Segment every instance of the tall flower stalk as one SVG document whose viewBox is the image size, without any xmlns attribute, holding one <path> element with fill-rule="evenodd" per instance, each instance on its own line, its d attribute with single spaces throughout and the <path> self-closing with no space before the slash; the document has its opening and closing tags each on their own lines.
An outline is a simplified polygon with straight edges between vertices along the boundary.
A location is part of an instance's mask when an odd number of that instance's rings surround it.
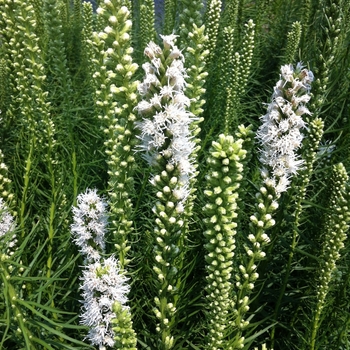
<svg viewBox="0 0 350 350">
<path fill-rule="evenodd" d="M 181 52 L 175 44 L 176 35 L 162 36 L 164 49 L 152 42 L 145 48 L 145 55 L 151 60 L 142 66 L 146 75 L 138 90 L 143 99 L 135 108 L 143 119 L 138 125 L 140 132 L 140 144 L 138 149 L 143 152 L 143 156 L 152 169 L 153 176 L 151 180 L 157 200 L 152 210 L 155 216 L 154 231 L 154 252 L 155 258 L 153 270 L 156 276 L 158 295 L 155 299 L 155 311 L 158 321 L 157 330 L 162 338 L 158 349 L 171 349 L 174 345 L 174 338 L 171 331 L 176 322 L 176 309 L 181 286 L 180 281 L 186 235 L 185 229 L 186 225 L 186 207 L 190 193 L 190 181 L 194 174 L 195 168 L 191 157 L 195 144 L 191 139 L 190 125 L 194 119 L 193 115 L 187 110 L 190 105 L 190 99 L 184 95 L 186 72 L 184 66 L 184 58 Z"/>
<path fill-rule="evenodd" d="M 208 325 L 207 350 L 216 350 L 225 348 L 225 336 L 230 325 L 228 313 L 233 311 L 233 286 L 232 281 L 233 262 L 238 212 L 238 189 L 242 181 L 243 165 L 241 161 L 246 157 L 246 151 L 242 149 L 243 139 L 235 141 L 232 136 L 226 136 L 221 134 L 217 142 L 213 142 L 207 162 L 210 169 L 206 176 L 207 184 L 204 192 L 207 203 L 203 209 L 205 216 L 204 220 L 206 227 L 204 234 L 206 241 L 205 247 L 207 252 L 205 259 L 207 275 L 206 296 L 208 301 L 207 320 Z"/>
<path fill-rule="evenodd" d="M 301 148 L 304 135 L 301 131 L 307 128 L 307 122 L 301 117 L 305 115 L 310 117 L 311 113 L 306 106 L 311 97 L 310 94 L 311 84 L 313 80 L 313 74 L 299 63 L 295 68 L 291 65 L 285 65 L 281 67 L 281 72 L 280 79 L 275 86 L 272 101 L 269 105 L 267 113 L 262 118 L 263 123 L 258 130 L 257 134 L 262 150 L 260 159 L 263 165 L 262 174 L 266 185 L 274 188 L 276 192 L 277 197 L 289 187 L 292 177 L 299 172 L 303 181 L 297 202 L 291 247 L 285 274 L 281 290 L 277 299 L 273 318 L 277 319 L 282 301 L 289 278 L 291 266 L 297 242 L 298 231 L 297 227 L 299 223 L 301 211 L 301 202 L 305 196 L 308 180 L 311 175 L 314 158 L 306 157 L 305 161 L 296 151 Z M 313 151 L 318 144 L 323 133 L 315 132 L 314 123 L 311 124 L 309 135 L 316 145 L 307 150 L 307 154 Z M 272 347 L 274 342 L 275 327 L 274 326 L 271 333 Z"/>
<path fill-rule="evenodd" d="M 316 349 L 316 341 L 319 328 L 322 321 L 321 315 L 325 307 L 326 298 L 330 289 L 331 282 L 334 277 L 335 272 L 337 268 L 337 262 L 341 256 L 341 251 L 344 247 L 344 241 L 346 240 L 349 227 L 350 217 L 349 203 L 346 197 L 347 182 L 349 178 L 343 163 L 340 163 L 333 166 L 332 172 L 329 205 L 329 210 L 325 217 L 322 239 L 323 238 L 322 251 L 319 268 L 319 275 L 316 288 L 316 304 L 312 320 L 310 335 L 308 341 L 308 349 L 312 350 Z"/>
<path fill-rule="evenodd" d="M 207 47 L 209 51 L 209 54 L 207 60 L 208 70 L 211 69 L 215 51 L 217 44 L 218 35 L 219 31 L 219 24 L 221 16 L 221 10 L 222 4 L 221 0 L 210 0 L 207 6 L 205 22 L 205 30 L 208 37 L 207 43 Z"/>
<path fill-rule="evenodd" d="M 105 152 L 107 156 L 108 174 L 108 191 L 111 223 L 110 232 L 113 244 L 118 253 L 120 264 L 124 267 L 129 264 L 128 252 L 130 248 L 129 241 L 130 235 L 133 230 L 133 212 L 132 197 L 134 193 L 134 180 L 133 175 L 135 167 L 134 151 L 133 150 L 137 140 L 134 132 L 136 117 L 132 110 L 138 101 L 136 91 L 137 85 L 134 76 L 138 66 L 133 60 L 131 42 L 132 27 L 131 12 L 122 0 L 115 1 L 105 0 L 97 10 L 97 18 L 102 31 L 93 33 L 93 44 L 95 51 L 94 65 L 96 70 L 92 77 L 96 82 L 95 103 L 98 116 L 102 123 L 106 138 L 105 143 Z"/>
<path fill-rule="evenodd" d="M 245 263 L 240 265 L 236 278 L 237 295 L 235 321 L 237 332 L 232 344 L 233 348 L 237 349 L 244 344 L 243 330 L 248 326 L 249 322 L 244 316 L 249 309 L 249 297 L 255 286 L 255 281 L 259 276 L 257 272 L 257 263 L 266 257 L 265 247 L 270 241 L 267 230 L 276 224 L 273 215 L 278 207 L 278 200 L 283 192 L 287 190 L 291 182 L 291 178 L 300 170 L 304 162 L 296 152 L 302 146 L 303 135 L 300 130 L 307 127 L 301 116 L 310 113 L 305 105 L 310 99 L 309 90 L 314 75 L 299 63 L 296 68 L 291 65 L 281 66 L 281 76 L 274 89 L 271 102 L 268 106 L 267 112 L 261 119 L 263 123 L 259 128 L 256 136 L 261 147 L 260 154 L 260 160 L 262 167 L 261 172 L 263 184 L 256 196 L 255 212 L 250 218 L 250 231 L 247 242 L 244 247 L 248 258 Z"/>
</svg>

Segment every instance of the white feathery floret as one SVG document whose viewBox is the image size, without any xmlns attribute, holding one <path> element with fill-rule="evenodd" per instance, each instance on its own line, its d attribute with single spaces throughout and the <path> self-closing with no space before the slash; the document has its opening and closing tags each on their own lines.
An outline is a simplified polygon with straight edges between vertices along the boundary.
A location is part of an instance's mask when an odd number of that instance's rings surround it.
<svg viewBox="0 0 350 350">
<path fill-rule="evenodd" d="M 304 136 L 300 130 L 306 128 L 306 123 L 302 118 L 303 114 L 312 115 L 305 105 L 310 99 L 310 94 L 311 84 L 314 78 L 313 73 L 302 66 L 299 62 L 295 69 L 291 64 L 282 66 L 280 78 L 275 87 L 272 97 L 272 101 L 268 106 L 267 113 L 261 117 L 262 123 L 257 132 L 257 138 L 261 146 L 260 161 L 263 165 L 263 176 L 265 183 L 275 188 L 277 196 L 286 191 L 290 183 L 290 178 L 298 172 L 302 167 L 304 162 L 297 154 L 297 150 L 301 147 Z"/>
<path fill-rule="evenodd" d="M 11 214 L 4 200 L 1 197 L 0 200 L 0 245 L 8 256 L 14 254 L 14 249 L 16 246 L 18 240 L 15 231 L 15 219 Z"/>
<path fill-rule="evenodd" d="M 71 226 L 71 231 L 74 243 L 78 246 L 81 254 L 89 261 L 99 261 L 100 257 L 100 253 L 103 253 L 105 248 L 105 237 L 107 226 L 107 216 L 106 212 L 107 204 L 104 200 L 99 197 L 96 189 L 87 189 L 85 193 L 79 194 L 77 198 L 77 206 L 73 208 L 73 222 Z"/>
<path fill-rule="evenodd" d="M 169 55 L 170 59 L 167 67 L 161 67 L 161 63 L 160 55 L 163 55 L 163 51 L 158 45 L 153 42 L 149 43 L 145 50 L 145 55 L 151 60 L 142 66 L 145 73 L 145 79 L 138 85 L 138 90 L 143 99 L 135 108 L 143 119 L 138 125 L 140 132 L 139 136 L 141 143 L 137 149 L 144 152 L 144 159 L 151 165 L 157 164 L 157 160 L 160 154 L 166 159 L 168 163 L 177 167 L 180 173 L 180 182 L 177 189 L 184 186 L 186 195 L 183 199 L 184 202 L 189 193 L 188 188 L 190 179 L 194 174 L 195 168 L 191 159 L 191 155 L 195 147 L 195 143 L 192 140 L 190 129 L 190 124 L 195 120 L 194 115 L 187 110 L 190 104 L 189 98 L 185 96 L 183 91 L 186 85 L 186 71 L 184 67 L 184 57 L 180 50 L 175 46 L 176 35 L 172 34 L 167 36 L 160 35 L 163 40 L 164 50 L 170 50 Z M 164 73 L 162 77 L 159 71 L 160 67 Z"/>
<path fill-rule="evenodd" d="M 15 227 L 14 218 L 10 213 L 8 208 L 7 208 L 6 204 L 3 199 L 4 198 L 0 198 L 0 238 L 4 236 L 9 232 L 13 231 Z"/>
</svg>

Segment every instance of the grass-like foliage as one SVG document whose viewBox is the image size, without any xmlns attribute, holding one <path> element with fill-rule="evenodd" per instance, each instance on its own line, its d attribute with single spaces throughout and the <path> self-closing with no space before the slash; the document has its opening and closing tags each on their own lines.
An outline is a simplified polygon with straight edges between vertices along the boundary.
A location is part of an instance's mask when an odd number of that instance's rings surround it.
<svg viewBox="0 0 350 350">
<path fill-rule="evenodd" d="M 100 0 L 92 3 L 79 0 L 0 0 L 0 349 L 61 349 L 234 350 L 327 350 L 350 349 L 350 245 L 347 238 L 350 219 L 349 173 L 350 169 L 350 0 L 249 1 L 243 0 Z"/>
</svg>

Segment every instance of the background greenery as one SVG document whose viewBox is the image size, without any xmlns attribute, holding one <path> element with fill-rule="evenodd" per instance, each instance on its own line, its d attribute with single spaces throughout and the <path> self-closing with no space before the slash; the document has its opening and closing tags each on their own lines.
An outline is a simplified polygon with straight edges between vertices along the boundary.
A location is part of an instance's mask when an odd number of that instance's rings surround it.
<svg viewBox="0 0 350 350">
<path fill-rule="evenodd" d="M 174 337 L 173 349 L 207 349 L 209 331 L 215 326 L 207 319 L 211 309 L 206 295 L 208 288 L 206 250 L 206 213 L 203 209 L 210 199 L 205 196 L 206 177 L 214 168 L 207 160 L 212 143 L 223 133 L 241 141 L 245 152 L 243 178 L 237 191 L 238 214 L 230 294 L 231 303 L 222 336 L 221 349 L 252 348 L 296 349 L 350 349 L 349 244 L 344 240 L 349 218 L 348 173 L 350 169 L 350 106 L 349 1 L 279 0 L 273 1 L 209 0 L 204 4 L 198 0 L 166 0 L 161 4 L 148 0 L 111 0 L 111 5 L 99 4 L 106 12 L 96 14 L 88 2 L 57 0 L 0 0 L 0 99 L 1 121 L 0 137 L 1 159 L 0 179 L 1 195 L 16 218 L 17 246 L 10 255 L 2 243 L 0 310 L 0 349 L 91 349 L 83 340 L 88 328 L 79 324 L 80 300 L 79 290 L 82 260 L 71 238 L 71 209 L 76 203 L 76 196 L 87 188 L 97 188 L 108 200 L 110 207 L 110 234 L 108 240 L 108 254 L 115 253 L 130 280 L 129 304 L 139 349 L 167 349 L 157 329 L 158 321 L 153 311 L 160 284 L 155 273 L 154 190 L 149 180 L 152 171 L 135 148 L 138 142 L 136 123 L 139 117 L 134 110 L 140 98 L 137 94 L 137 82 L 143 79 L 144 48 L 150 40 L 161 42 L 159 34 L 178 34 L 177 44 L 184 54 L 188 77 L 185 93 L 191 100 L 190 111 L 200 119 L 193 127 L 192 132 L 198 146 L 195 156 L 197 174 L 187 211 L 184 239 L 179 242 L 182 262 L 175 280 L 178 286 L 176 297 L 177 310 L 172 319 L 171 333 Z M 241 315 L 248 323 L 240 327 L 235 310 L 240 310 L 235 284 L 240 265 L 248 266 L 247 251 L 250 218 L 258 202 L 256 195 L 261 185 L 257 145 L 253 145 L 254 135 L 269 102 L 282 65 L 303 62 L 315 75 L 309 107 L 312 113 L 308 119 L 309 127 L 301 153 L 308 167 L 294 179 L 290 190 L 279 198 L 279 207 L 273 214 L 276 224 L 267 231 L 271 241 L 264 249 L 267 257 L 259 262 L 254 289 L 248 293 L 249 309 Z M 111 34 L 100 36 L 112 14 L 117 18 Z M 319 289 L 325 291 L 325 299 L 320 298 Z M 125 5 L 131 13 L 120 12 Z"/>
</svg>

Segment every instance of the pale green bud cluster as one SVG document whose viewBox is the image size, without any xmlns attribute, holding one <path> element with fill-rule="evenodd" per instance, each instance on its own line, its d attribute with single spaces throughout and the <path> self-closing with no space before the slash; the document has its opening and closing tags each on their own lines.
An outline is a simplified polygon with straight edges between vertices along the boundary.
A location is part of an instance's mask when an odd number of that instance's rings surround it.
<svg viewBox="0 0 350 350">
<path fill-rule="evenodd" d="M 119 254 L 119 261 L 122 266 L 128 265 L 129 260 L 126 256 L 129 249 L 127 237 L 132 230 L 132 205 L 130 197 L 133 192 L 133 173 L 135 162 L 133 149 L 137 143 L 134 125 L 137 117 L 133 112 L 133 108 L 137 103 L 137 82 L 133 79 L 138 66 L 132 59 L 131 34 L 132 25 L 130 10 L 125 6 L 123 1 L 104 1 L 97 10 L 99 21 L 102 27 L 100 32 L 93 33 L 93 43 L 96 53 L 94 63 L 97 68 L 93 78 L 97 81 L 96 99 L 95 104 L 106 135 L 105 148 L 107 159 L 109 182 L 109 201 L 111 216 L 111 233 L 113 242 Z"/>
<path fill-rule="evenodd" d="M 140 9 L 140 31 L 139 31 L 141 52 L 146 46 L 150 41 L 154 41 L 156 39 L 155 24 L 155 5 L 153 0 L 146 0 L 141 3 Z"/>
<path fill-rule="evenodd" d="M 13 206 L 15 200 L 14 195 L 12 192 L 12 181 L 9 179 L 8 174 L 8 168 L 4 162 L 4 155 L 2 151 L 0 149 L 0 195 L 5 201 L 8 204 L 10 208 Z"/>
<path fill-rule="evenodd" d="M 233 137 L 221 134 L 217 142 L 213 142 L 207 162 L 209 170 L 206 176 L 206 188 L 204 192 L 207 203 L 203 209 L 205 216 L 204 221 L 206 228 L 204 235 L 206 239 L 205 247 L 207 252 L 205 259 L 206 261 L 207 279 L 206 293 L 208 304 L 207 318 L 209 325 L 208 343 L 207 348 L 212 350 L 223 348 L 225 331 L 228 325 L 228 316 L 232 303 L 232 287 L 231 278 L 233 267 L 233 259 L 235 247 L 235 239 L 237 223 L 237 207 L 238 189 L 242 180 L 243 166 L 241 162 L 246 156 L 246 151 L 242 148 L 243 140 L 239 139 L 235 141 Z M 242 307 L 247 308 L 247 304 L 241 304 Z"/>
<path fill-rule="evenodd" d="M 48 36 L 45 51 L 45 55 L 46 65 L 49 83 L 54 83 L 58 91 L 54 90 L 54 97 L 57 101 L 58 97 L 66 103 L 68 98 L 71 97 L 72 92 L 71 89 L 71 83 L 67 65 L 66 66 L 67 60 L 65 52 L 64 43 L 63 27 L 59 15 L 59 11 L 54 0 L 45 0 L 44 3 L 43 14 L 43 18 L 46 34 Z"/>
<path fill-rule="evenodd" d="M 223 30 L 222 46 L 220 50 L 222 53 L 219 57 L 219 61 L 218 68 L 220 73 L 218 91 L 213 98 L 214 107 L 212 112 L 220 119 L 224 114 L 225 122 L 225 127 L 226 133 L 236 129 L 240 121 L 238 118 L 240 101 L 245 92 L 251 70 L 252 60 L 254 51 L 255 29 L 254 21 L 250 19 L 245 25 L 245 31 L 240 52 L 236 51 L 235 43 L 237 34 L 230 22 Z"/>
<path fill-rule="evenodd" d="M 171 327 L 176 311 L 176 300 L 178 275 L 181 264 L 181 258 L 182 250 L 181 241 L 183 240 L 184 216 L 184 205 L 182 202 L 182 197 L 177 194 L 177 186 L 180 179 L 178 171 L 174 166 L 172 170 L 167 166 L 167 170 L 163 171 L 152 179 L 152 183 L 155 188 L 157 200 L 153 209 L 156 218 L 155 221 L 154 232 L 155 236 L 154 253 L 155 259 L 153 269 L 156 275 L 159 293 L 155 300 L 156 307 L 153 309 L 158 320 L 157 332 L 163 334 L 162 338 L 168 340 L 163 344 L 167 350 L 172 347 L 173 341 L 171 334 Z"/>
<path fill-rule="evenodd" d="M 290 32 L 288 32 L 287 37 L 287 44 L 285 56 L 282 63 L 287 64 L 296 60 L 294 59 L 296 55 L 298 50 L 302 32 L 302 26 L 300 22 L 297 21 L 292 24 L 292 28 Z"/>
<path fill-rule="evenodd" d="M 243 94 L 247 85 L 251 69 L 253 55 L 255 35 L 255 24 L 251 18 L 245 25 L 245 34 L 244 39 L 242 45 L 242 51 L 240 54 L 236 53 L 235 56 L 237 61 L 234 68 L 236 77 L 236 86 L 238 89 L 240 95 L 244 95 Z"/>
<path fill-rule="evenodd" d="M 111 320 L 113 330 L 115 334 L 114 339 L 115 343 L 114 344 L 114 348 L 120 350 L 136 350 L 137 337 L 135 331 L 133 330 L 130 309 L 123 306 L 120 302 L 116 301 L 112 306 L 112 310 L 116 316 Z"/>
<path fill-rule="evenodd" d="M 320 142 L 323 135 L 324 123 L 321 118 L 318 117 L 311 120 L 308 125 L 308 132 L 305 144 L 303 148 L 303 152 L 304 166 L 300 171 L 300 173 L 297 179 L 300 185 L 296 187 L 297 191 L 296 196 L 295 224 L 298 227 L 300 217 L 302 210 L 302 202 L 306 196 L 307 187 L 313 174 L 314 163 L 316 159 L 319 148 Z M 296 230 L 294 234 L 297 234 Z"/>
<path fill-rule="evenodd" d="M 234 86 L 233 62 L 235 62 L 235 49 L 234 45 L 235 39 L 234 30 L 229 23 L 223 30 L 222 37 L 223 35 L 223 42 L 220 51 L 225 54 L 219 56 L 216 69 L 218 70 L 218 87 L 215 94 L 210 92 L 210 85 L 208 88 L 209 92 L 207 98 L 213 105 L 212 112 L 214 116 L 215 120 L 220 120 L 224 114 L 225 120 L 234 119 L 233 114 L 236 112 L 235 107 L 237 102 L 235 98 L 237 90 Z M 230 129 L 226 127 L 225 129 L 227 133 Z"/>
<path fill-rule="evenodd" d="M 321 118 L 317 118 L 311 119 L 308 125 L 308 131 L 306 143 L 304 150 L 303 157 L 305 161 L 305 167 L 309 176 L 311 176 L 314 161 L 316 160 L 317 153 L 319 149 L 320 142 L 324 132 L 324 122 Z M 305 175 L 303 171 L 301 171 L 301 175 Z"/>
<path fill-rule="evenodd" d="M 329 87 L 331 71 L 333 66 L 336 61 L 340 51 L 339 49 L 342 41 L 345 39 L 345 32 L 347 31 L 342 30 L 345 20 L 341 3 L 339 2 L 330 2 L 328 6 L 326 5 L 323 10 L 324 12 L 324 21 L 323 30 L 326 38 L 321 51 L 319 47 L 315 47 L 319 54 L 315 54 L 316 61 L 315 64 L 315 74 L 317 78 L 314 85 L 314 92 L 315 98 L 310 108 L 312 112 L 318 113 L 321 109 L 327 100 L 327 91 Z"/>
<path fill-rule="evenodd" d="M 189 110 L 196 119 L 188 126 L 194 141 L 195 146 L 192 152 L 192 158 L 196 160 L 200 147 L 200 142 L 199 133 L 201 132 L 200 123 L 205 119 L 202 117 L 203 109 L 203 105 L 205 104 L 204 95 L 206 91 L 204 87 L 208 75 L 206 62 L 209 52 L 206 48 L 206 43 L 208 39 L 205 33 L 205 29 L 204 25 L 198 28 L 194 22 L 192 29 L 192 31 L 188 32 L 188 45 L 184 52 L 185 62 L 187 69 L 185 92 L 190 101 Z M 196 176 L 191 179 L 191 186 L 193 187 L 196 180 Z M 190 215 L 193 207 L 190 203 L 187 209 Z M 194 196 L 191 196 L 190 202 L 194 200 Z M 194 168 L 197 169 L 197 163 L 194 163 Z"/>
<path fill-rule="evenodd" d="M 221 8 L 222 4 L 221 0 L 211 0 L 207 6 L 207 9 L 205 23 L 205 30 L 208 37 L 207 46 L 208 51 L 209 49 L 208 64 L 208 68 L 210 69 L 214 54 L 217 43 L 217 39 L 219 30 L 219 25 L 221 13 Z"/>
<path fill-rule="evenodd" d="M 179 16 L 179 24 L 180 48 L 184 47 L 186 42 L 186 47 L 188 44 L 188 37 L 191 32 L 193 27 L 197 28 L 202 26 L 202 17 L 201 13 L 203 6 L 203 2 L 200 0 L 181 0 L 182 9 Z"/>
<path fill-rule="evenodd" d="M 164 20 L 163 33 L 168 34 L 172 33 L 174 30 L 175 24 L 176 6 L 176 2 L 172 0 L 164 0 Z"/>
<path fill-rule="evenodd" d="M 26 231 L 25 222 L 32 205 L 28 199 L 36 192 L 41 183 L 36 174 L 34 176 L 33 169 L 40 163 L 41 170 L 48 174 L 50 186 L 52 190 L 56 185 L 54 174 L 54 168 L 57 164 L 56 149 L 56 130 L 50 112 L 50 105 L 46 88 L 46 73 L 44 55 L 40 47 L 40 40 L 36 33 L 37 27 L 33 5 L 17 1 L 13 4 L 7 0 L 3 5 L 2 20 L 7 35 L 10 35 L 4 47 L 9 63 L 9 79 L 12 98 L 6 112 L 6 121 L 12 128 L 15 124 L 17 136 L 13 140 L 21 154 L 15 157 L 15 162 L 24 160 L 22 164 L 24 171 L 18 179 L 22 193 L 19 199 L 18 225 L 21 230 L 21 236 L 25 237 Z M 41 155 L 35 157 L 36 153 Z M 52 213 L 55 210 L 53 206 Z"/>
<path fill-rule="evenodd" d="M 185 89 L 186 95 L 190 100 L 190 112 L 198 118 L 203 112 L 203 106 L 205 102 L 203 98 L 205 91 L 204 85 L 208 75 L 206 63 L 206 59 L 209 53 L 209 49 L 206 49 L 206 45 L 208 38 L 205 34 L 205 26 L 197 27 L 194 23 L 192 30 L 187 34 L 190 39 L 190 42 L 184 54 L 187 70 L 187 79 L 186 77 L 187 84 Z M 197 136 L 200 131 L 199 127 L 192 127 L 196 130 L 192 132 L 193 136 Z M 192 124 L 197 125 L 202 119 Z"/>
<path fill-rule="evenodd" d="M 235 319 L 235 325 L 238 330 L 236 336 L 236 342 L 243 340 L 242 332 L 249 324 L 249 320 L 245 320 L 245 315 L 249 309 L 249 296 L 255 287 L 255 283 L 259 276 L 257 269 L 259 261 L 263 260 L 266 256 L 264 248 L 271 242 L 266 230 L 275 225 L 275 221 L 271 215 L 278 209 L 277 195 L 274 188 L 265 184 L 261 187 L 256 195 L 256 202 L 254 214 L 250 216 L 250 221 L 249 225 L 250 233 L 247 237 L 247 242 L 244 247 L 247 257 L 246 265 L 240 265 L 235 277 L 236 282 L 235 285 L 238 291 L 237 296 Z"/>
<path fill-rule="evenodd" d="M 39 44 L 39 39 L 35 33 L 34 9 L 32 5 L 25 6 L 18 3 L 18 5 L 12 13 L 18 23 L 12 37 L 9 42 L 8 50 L 9 56 L 12 61 L 15 84 L 15 101 L 19 107 L 19 112 L 23 117 L 22 119 L 25 127 L 30 131 L 35 138 L 35 142 L 40 149 L 52 146 L 56 142 L 52 138 L 54 131 L 54 126 L 52 121 L 49 117 L 49 105 L 47 101 L 47 97 L 48 93 L 43 89 L 43 85 L 46 79 L 42 53 Z M 7 26 L 13 27 L 14 21 L 4 12 L 4 20 Z M 32 79 L 26 79 L 30 75 Z"/>
</svg>

